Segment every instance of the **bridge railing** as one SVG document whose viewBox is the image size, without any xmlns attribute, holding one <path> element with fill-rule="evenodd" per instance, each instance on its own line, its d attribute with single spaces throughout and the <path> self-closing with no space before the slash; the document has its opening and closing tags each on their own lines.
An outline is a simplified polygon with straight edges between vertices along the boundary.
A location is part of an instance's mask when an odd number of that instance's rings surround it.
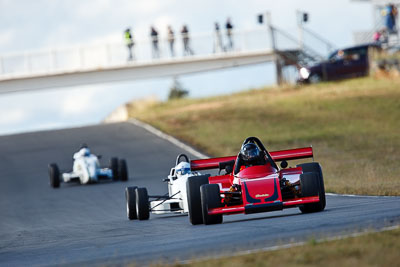
<svg viewBox="0 0 400 267">
<path fill-rule="evenodd" d="M 167 61 L 172 61 L 185 58 L 212 56 L 219 56 L 219 55 L 258 51 L 271 49 L 271 43 L 270 36 L 265 28 L 251 31 L 233 31 L 232 36 L 233 46 L 232 50 L 229 45 L 229 40 L 225 30 L 221 30 L 220 37 L 222 41 L 220 46 L 217 36 L 215 32 L 203 34 L 190 35 L 189 47 L 194 53 L 188 55 L 184 53 L 184 46 L 181 34 L 175 34 L 174 51 L 174 55 L 171 54 L 170 47 L 167 37 L 161 36 L 158 43 L 159 50 L 158 55 L 153 55 L 153 44 L 151 39 L 143 40 L 135 40 L 135 44 L 132 49 L 134 59 L 128 62 L 128 49 L 123 41 L 103 44 L 85 45 L 30 52 L 0 55 L 0 79 L 34 75 L 43 75 L 81 71 L 119 67 L 137 64 L 156 63 Z"/>
</svg>

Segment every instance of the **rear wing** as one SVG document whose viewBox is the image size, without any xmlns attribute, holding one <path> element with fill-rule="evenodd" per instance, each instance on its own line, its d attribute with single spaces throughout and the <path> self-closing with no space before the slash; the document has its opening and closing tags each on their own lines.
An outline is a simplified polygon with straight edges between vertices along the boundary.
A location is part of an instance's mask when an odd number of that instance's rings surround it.
<svg viewBox="0 0 400 267">
<path fill-rule="evenodd" d="M 312 147 L 304 147 L 306 148 L 301 148 L 285 150 L 275 151 L 269 153 L 274 161 L 293 160 L 313 157 L 313 152 Z M 234 160 L 235 162 L 237 156 L 229 156 L 227 157 L 222 157 L 206 159 L 191 160 L 191 170 L 195 170 L 219 169 L 220 163 Z"/>
</svg>

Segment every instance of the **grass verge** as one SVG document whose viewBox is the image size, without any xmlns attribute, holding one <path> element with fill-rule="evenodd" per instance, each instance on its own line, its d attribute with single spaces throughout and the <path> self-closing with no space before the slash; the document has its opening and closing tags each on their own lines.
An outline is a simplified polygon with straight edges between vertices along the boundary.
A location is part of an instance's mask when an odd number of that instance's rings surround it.
<svg viewBox="0 0 400 267">
<path fill-rule="evenodd" d="M 135 108 L 135 104 L 129 105 L 129 116 L 142 120 L 188 143 L 213 156 L 236 155 L 242 142 L 247 136 L 258 136 L 270 151 L 313 145 L 315 160 L 320 162 L 324 170 L 326 192 L 356 194 L 387 195 L 400 195 L 400 79 L 377 79 L 369 77 L 340 82 L 298 87 L 292 86 L 281 88 L 266 88 L 225 96 L 202 99 L 184 99 L 149 105 L 145 108 Z"/>
<path fill-rule="evenodd" d="M 343 267 L 364 266 L 398 266 L 399 258 L 398 252 L 400 251 L 400 229 L 398 228 L 393 230 L 367 234 L 362 236 L 353 237 L 332 241 L 317 242 L 312 238 L 305 245 L 272 251 L 260 252 L 226 258 L 198 261 L 188 264 L 181 264 L 177 263 L 168 266 L 212 267 L 217 266 L 223 267 L 226 266 L 232 267 L 241 266 L 250 266 L 254 267 L 261 266 L 317 266 L 334 267 L 339 266 Z M 167 266 L 164 264 L 155 264 L 154 266 Z"/>
</svg>

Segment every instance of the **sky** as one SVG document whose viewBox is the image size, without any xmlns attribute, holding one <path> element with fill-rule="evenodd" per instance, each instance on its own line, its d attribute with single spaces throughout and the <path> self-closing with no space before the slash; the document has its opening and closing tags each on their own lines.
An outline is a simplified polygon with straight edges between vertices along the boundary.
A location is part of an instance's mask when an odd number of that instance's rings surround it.
<svg viewBox="0 0 400 267">
<path fill-rule="evenodd" d="M 258 29 L 264 25 L 257 25 L 256 15 L 269 11 L 272 17 L 272 23 L 296 36 L 296 10 L 301 10 L 310 14 L 306 27 L 328 39 L 338 47 L 351 46 L 353 42 L 352 35 L 353 31 L 366 30 L 372 27 L 373 10 L 370 4 L 343 0 L 330 1 L 326 0 L 248 0 L 244 1 L 230 0 L 204 0 L 200 1 L 188 0 L 37 0 L 0 0 L 0 56 L 8 54 L 86 44 L 97 44 L 123 41 L 122 31 L 128 26 L 132 28 L 136 39 L 148 38 L 150 24 L 154 25 L 162 34 L 166 34 L 166 25 L 171 25 L 176 31 L 184 24 L 188 24 L 191 34 L 211 32 L 216 21 L 223 24 L 229 16 L 236 30 L 247 30 Z M 161 101 L 166 99 L 172 79 L 158 79 L 84 86 L 24 93 L 0 94 L 0 135 L 44 129 L 60 128 L 98 123 L 118 106 L 132 99 L 141 99 L 155 94 Z M 254 87 L 275 84 L 274 69 L 269 63 L 252 66 L 221 70 L 208 73 L 195 74 L 178 77 L 180 81 L 190 93 L 190 97 L 202 97 L 219 94 L 227 94 Z"/>
</svg>

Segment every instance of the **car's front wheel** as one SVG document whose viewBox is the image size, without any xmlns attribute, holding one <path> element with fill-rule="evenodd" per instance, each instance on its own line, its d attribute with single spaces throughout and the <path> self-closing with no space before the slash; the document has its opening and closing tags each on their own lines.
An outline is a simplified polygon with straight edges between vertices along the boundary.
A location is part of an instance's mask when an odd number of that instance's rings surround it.
<svg viewBox="0 0 400 267">
<path fill-rule="evenodd" d="M 49 171 L 50 185 L 54 188 L 58 188 L 60 185 L 60 174 L 59 169 L 57 165 L 58 164 L 53 163 L 51 165 L 50 163 L 48 167 Z"/>
<path fill-rule="evenodd" d="M 125 160 L 126 159 L 120 159 L 118 165 L 118 172 L 119 180 L 123 181 L 127 181 L 128 179 L 128 173 L 127 164 Z"/>
<path fill-rule="evenodd" d="M 208 225 L 211 224 L 218 224 L 222 223 L 223 219 L 223 215 L 222 214 L 210 215 L 208 213 L 209 209 L 216 208 L 221 206 L 221 199 L 219 187 L 217 184 L 205 184 L 200 187 L 201 201 L 203 220 L 204 224 Z"/>
<path fill-rule="evenodd" d="M 137 187 L 135 186 L 131 187 L 127 187 L 125 190 L 126 204 L 127 216 L 129 220 L 132 220 L 137 219 L 136 206 L 136 193 L 135 191 Z"/>
<path fill-rule="evenodd" d="M 322 81 L 322 77 L 318 74 L 311 74 L 308 80 L 309 80 L 309 83 L 314 84 L 318 83 Z"/>
<path fill-rule="evenodd" d="M 136 205 L 136 213 L 139 220 L 148 220 L 150 215 L 149 204 L 149 200 L 147 190 L 146 188 L 137 188 L 135 189 Z"/>
<path fill-rule="evenodd" d="M 200 176 L 192 176 L 188 178 L 186 184 L 187 194 L 187 198 L 189 214 L 189 218 L 190 222 L 194 225 L 201 224 L 203 223 L 201 203 L 200 189 L 201 185 L 207 184 L 209 183 L 208 179 L 209 175 L 202 175 Z"/>
</svg>

